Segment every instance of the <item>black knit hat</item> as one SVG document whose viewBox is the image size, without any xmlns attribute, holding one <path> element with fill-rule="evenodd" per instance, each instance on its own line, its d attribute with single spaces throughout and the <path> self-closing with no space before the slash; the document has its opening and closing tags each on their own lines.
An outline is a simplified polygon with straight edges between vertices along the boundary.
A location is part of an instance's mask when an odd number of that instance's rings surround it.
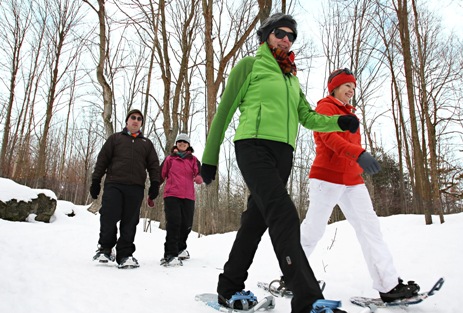
<svg viewBox="0 0 463 313">
<path fill-rule="evenodd" d="M 269 17 L 265 20 L 257 31 L 257 35 L 260 43 L 267 41 L 268 37 L 273 30 L 280 27 L 286 27 L 290 28 L 293 32 L 296 39 L 297 35 L 297 23 L 291 15 L 287 15 L 282 13 L 275 13 Z"/>
<path fill-rule="evenodd" d="M 141 111 L 137 109 L 133 109 L 129 111 L 126 116 L 125 122 L 127 123 L 128 120 L 130 116 L 131 115 L 135 113 L 137 113 L 141 115 L 142 119 L 142 124 L 143 126 L 144 118 L 144 117 Z"/>
</svg>

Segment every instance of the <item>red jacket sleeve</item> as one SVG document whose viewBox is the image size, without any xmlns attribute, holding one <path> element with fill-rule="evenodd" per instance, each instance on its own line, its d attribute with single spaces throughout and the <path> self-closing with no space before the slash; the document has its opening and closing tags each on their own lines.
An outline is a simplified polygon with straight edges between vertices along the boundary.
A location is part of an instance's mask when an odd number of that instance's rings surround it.
<svg viewBox="0 0 463 313">
<path fill-rule="evenodd" d="M 326 133 L 314 132 L 316 139 L 320 140 L 327 148 L 333 151 L 336 155 L 356 161 L 360 155 L 364 150 L 361 145 L 361 138 L 359 130 L 354 135 L 348 131 Z M 349 113 L 345 108 L 330 101 L 325 101 L 321 100 L 316 107 L 316 112 L 322 114 L 331 116 L 334 115 L 344 115 Z"/>
</svg>

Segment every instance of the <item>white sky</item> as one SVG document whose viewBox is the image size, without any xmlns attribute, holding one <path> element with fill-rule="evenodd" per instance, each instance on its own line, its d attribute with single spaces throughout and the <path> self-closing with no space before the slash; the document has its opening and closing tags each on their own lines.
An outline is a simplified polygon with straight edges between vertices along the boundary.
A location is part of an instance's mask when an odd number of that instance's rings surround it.
<svg viewBox="0 0 463 313">
<path fill-rule="evenodd" d="M 84 206 L 77 206 L 65 201 L 58 201 L 58 206 L 51 223 L 33 222 L 11 222 L 0 219 L 0 312 L 11 313 L 87 313 L 100 312 L 123 313 L 129 312 L 144 313 L 162 312 L 181 313 L 212 313 L 216 311 L 194 300 L 195 294 L 215 292 L 218 276 L 221 272 L 235 236 L 235 232 L 200 237 L 195 232 L 190 235 L 187 246 L 192 258 L 184 262 L 184 267 L 164 268 L 158 264 L 162 257 L 165 232 L 154 222 L 150 232 L 143 232 L 144 220 L 140 222 L 135 242 L 137 249 L 134 255 L 140 262 L 141 268 L 129 270 L 119 270 L 114 263 L 105 265 L 91 261 L 96 249 L 99 230 L 99 215 L 90 214 Z M 415 280 L 423 291 L 428 291 L 439 277 L 444 277 L 446 281 L 441 290 L 421 304 L 401 309 L 379 309 L 377 313 L 399 312 L 422 313 L 460 313 L 462 307 L 463 273 L 461 269 L 463 228 L 463 213 L 445 216 L 445 224 L 439 224 L 437 216 L 433 218 L 435 224 L 426 226 L 422 215 L 403 215 L 380 218 L 384 236 L 393 254 L 396 267 L 404 280 Z M 371 287 L 371 281 L 352 227 L 346 222 L 339 222 L 328 226 L 326 233 L 309 260 L 317 277 L 327 283 L 324 294 L 327 299 L 342 300 L 344 309 L 351 313 L 366 312 L 348 301 L 351 296 L 379 296 Z M 280 271 L 267 233 L 265 233 L 249 272 L 246 289 L 254 292 L 258 298 L 268 296 L 266 292 L 256 287 L 258 281 L 269 282 L 279 277 Z M 21 198 L 21 193 L 29 193 L 28 189 L 0 180 L 0 190 L 7 190 Z M 276 308 L 271 313 L 290 313 L 290 299 L 276 298 Z M 12 198 L 1 193 L 0 200 Z M 73 211 L 76 215 L 72 218 L 65 215 Z"/>
</svg>

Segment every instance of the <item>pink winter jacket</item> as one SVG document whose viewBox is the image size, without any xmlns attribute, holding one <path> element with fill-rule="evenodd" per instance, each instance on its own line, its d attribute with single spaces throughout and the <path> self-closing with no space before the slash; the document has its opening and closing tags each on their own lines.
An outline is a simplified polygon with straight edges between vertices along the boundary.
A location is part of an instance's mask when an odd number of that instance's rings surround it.
<svg viewBox="0 0 463 313">
<path fill-rule="evenodd" d="M 197 158 L 188 151 L 184 158 L 182 158 L 177 154 L 171 154 L 163 161 L 161 173 L 162 180 L 166 182 L 164 190 L 164 198 L 169 197 L 175 197 L 185 199 L 195 200 L 195 196 L 194 181 L 198 184 L 202 184 L 202 179 L 199 174 L 200 170 L 199 162 Z"/>
</svg>

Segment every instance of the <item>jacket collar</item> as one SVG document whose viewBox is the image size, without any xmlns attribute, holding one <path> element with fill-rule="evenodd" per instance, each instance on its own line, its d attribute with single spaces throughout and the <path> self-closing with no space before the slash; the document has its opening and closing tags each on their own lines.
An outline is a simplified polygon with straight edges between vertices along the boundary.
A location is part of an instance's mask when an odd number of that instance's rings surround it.
<svg viewBox="0 0 463 313">
<path fill-rule="evenodd" d="M 355 107 L 354 107 L 350 104 L 345 104 L 338 99 L 330 95 L 327 97 L 336 105 L 341 108 L 344 108 L 351 113 L 354 113 L 355 111 Z"/>
<path fill-rule="evenodd" d="M 124 127 L 124 129 L 122 131 L 123 134 L 130 136 L 132 136 L 132 132 L 131 134 L 130 131 L 126 128 L 128 127 Z M 138 137 L 140 138 L 144 138 L 143 134 L 140 130 L 138 133 L 137 139 Z"/>
<path fill-rule="evenodd" d="M 280 68 L 280 67 L 277 61 L 273 55 L 271 50 L 267 42 L 263 42 L 258 48 L 256 54 L 256 58 L 261 58 L 265 60 L 267 62 L 271 62 L 272 66 L 274 66 L 284 75 Z M 292 76 L 296 77 L 292 74 L 288 72 L 288 76 Z"/>
</svg>

